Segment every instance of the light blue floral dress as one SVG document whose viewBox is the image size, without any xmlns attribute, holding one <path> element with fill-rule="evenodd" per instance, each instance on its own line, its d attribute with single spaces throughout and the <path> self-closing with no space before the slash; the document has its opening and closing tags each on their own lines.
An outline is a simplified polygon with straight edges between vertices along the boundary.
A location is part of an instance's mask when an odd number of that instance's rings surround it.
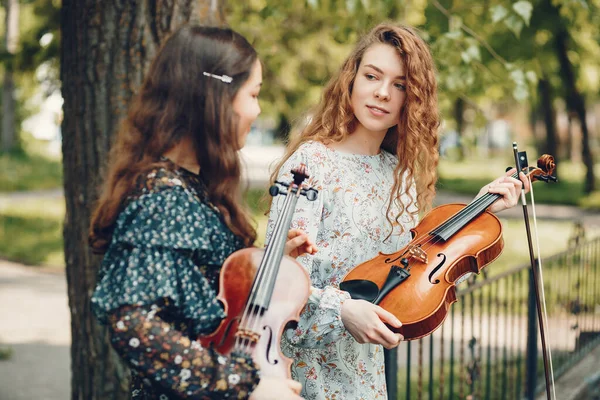
<svg viewBox="0 0 600 400">
<path fill-rule="evenodd" d="M 298 201 L 292 225 L 307 232 L 318 248 L 316 255 L 299 257 L 298 261 L 308 270 L 314 288 L 296 329 L 287 331 L 283 338 L 282 349 L 287 356 L 293 359 L 292 370 L 293 378 L 303 384 L 302 394 L 307 400 L 336 399 L 342 400 L 365 399 L 387 399 L 385 379 L 383 349 L 381 345 L 359 344 L 345 328 L 340 317 L 341 304 L 351 296 L 346 292 L 339 290 L 339 284 L 353 267 L 376 256 L 379 252 L 390 253 L 395 252 L 408 243 L 411 237 L 410 230 L 416 222 L 407 213 L 392 227 L 386 216 L 397 160 L 396 156 L 382 150 L 379 155 L 369 156 L 344 153 L 329 148 L 319 142 L 309 142 L 302 145 L 286 162 L 279 171 L 278 181 L 291 181 L 290 170 L 303 163 L 307 166 L 310 182 L 319 192 L 317 201 L 310 202 L 303 198 Z M 284 196 L 280 196 L 272 203 L 267 233 L 267 244 L 275 221 L 284 204 Z M 397 214 L 398 209 L 394 204 L 389 215 Z M 411 185 L 408 189 L 415 196 L 415 188 Z M 407 197 L 402 200 L 407 205 Z"/>
</svg>

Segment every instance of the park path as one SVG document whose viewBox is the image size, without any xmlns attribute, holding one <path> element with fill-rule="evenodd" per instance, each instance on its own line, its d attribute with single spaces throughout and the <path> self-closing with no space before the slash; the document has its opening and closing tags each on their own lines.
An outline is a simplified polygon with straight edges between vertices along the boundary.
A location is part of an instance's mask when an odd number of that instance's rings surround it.
<svg viewBox="0 0 600 400">
<path fill-rule="evenodd" d="M 12 349 L 12 356 L 7 360 L 0 361 L 0 400 L 67 400 L 70 396 L 70 315 L 68 305 L 65 275 L 63 271 L 47 271 L 0 260 L 0 347 Z"/>
</svg>

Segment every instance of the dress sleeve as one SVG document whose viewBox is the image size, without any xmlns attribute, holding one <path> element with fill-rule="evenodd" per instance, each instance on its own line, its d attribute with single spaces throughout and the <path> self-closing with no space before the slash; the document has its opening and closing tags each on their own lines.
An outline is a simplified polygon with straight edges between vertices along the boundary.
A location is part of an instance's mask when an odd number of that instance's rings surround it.
<svg viewBox="0 0 600 400">
<path fill-rule="evenodd" d="M 203 271 L 210 262 L 214 244 L 211 240 L 211 216 L 197 200 L 190 198 L 180 186 L 162 192 L 147 194 L 131 202 L 119 217 L 113 238 L 101 266 L 97 285 L 91 300 L 92 310 L 100 322 L 107 323 L 108 315 L 111 311 L 126 305 L 145 306 L 157 303 L 162 299 L 169 299 L 178 313 L 177 317 L 189 323 L 193 334 L 199 335 L 213 332 L 225 315 L 222 305 L 216 298 L 216 293 Z"/>
<path fill-rule="evenodd" d="M 349 294 L 333 286 L 327 285 L 321 288 L 311 287 L 311 294 L 302 312 L 296 329 L 286 331 L 287 339 L 294 345 L 307 348 L 322 348 L 338 340 L 346 331 L 341 319 L 341 307 L 344 301 L 350 298 Z M 291 170 L 303 164 L 307 165 L 307 170 L 310 177 L 308 183 L 312 187 L 320 191 L 316 200 L 311 202 L 304 197 L 300 197 L 296 206 L 291 227 L 300 229 L 306 232 L 319 249 L 318 235 L 324 211 L 325 198 L 326 194 L 323 190 L 325 183 L 322 168 L 322 157 L 302 150 L 302 146 L 298 151 L 291 156 L 281 168 L 278 174 L 278 181 L 287 182 L 292 180 Z M 285 199 L 281 196 L 277 196 L 272 203 L 267 228 L 266 241 L 267 245 L 274 230 L 275 222 L 283 207 Z M 316 256 L 306 255 L 297 258 L 298 262 L 305 268 L 314 284 L 318 269 L 318 262 Z"/>
<path fill-rule="evenodd" d="M 190 399 L 246 399 L 258 384 L 259 374 L 251 358 L 235 353 L 228 357 L 218 355 L 210 349 L 203 348 L 200 343 L 191 339 L 162 320 L 159 316 L 161 309 L 156 305 L 150 306 L 123 306 L 109 313 L 109 328 L 112 345 L 122 358 L 143 377 L 150 381 L 155 386 L 160 386 L 160 390 L 179 398 Z"/>
</svg>

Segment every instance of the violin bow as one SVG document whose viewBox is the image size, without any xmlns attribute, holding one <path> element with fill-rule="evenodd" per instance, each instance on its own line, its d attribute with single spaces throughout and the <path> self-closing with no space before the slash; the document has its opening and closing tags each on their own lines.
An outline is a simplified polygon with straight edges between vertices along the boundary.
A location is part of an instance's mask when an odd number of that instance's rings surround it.
<svg viewBox="0 0 600 400">
<path fill-rule="evenodd" d="M 542 271 L 539 242 L 535 212 L 533 192 L 533 182 L 529 174 L 527 175 L 530 185 L 530 192 L 532 200 L 532 213 L 536 230 L 536 238 L 538 257 L 536 262 L 533 246 L 527 204 L 524 187 L 522 187 L 521 196 L 525 226 L 527 235 L 528 245 L 535 290 L 537 314 L 539 323 L 543 357 L 547 400 L 556 400 L 554 377 L 550 347 L 546 343 L 547 314 Z M 525 152 L 519 153 L 517 149 L 517 143 L 513 141 L 513 149 L 516 167 L 519 174 L 522 170 L 521 159 L 526 163 L 526 157 Z"/>
</svg>

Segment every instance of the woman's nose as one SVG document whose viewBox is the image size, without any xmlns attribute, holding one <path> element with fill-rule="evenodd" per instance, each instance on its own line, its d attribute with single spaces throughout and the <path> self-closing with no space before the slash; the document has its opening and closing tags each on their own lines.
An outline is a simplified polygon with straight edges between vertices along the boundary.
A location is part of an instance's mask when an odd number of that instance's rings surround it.
<svg viewBox="0 0 600 400">
<path fill-rule="evenodd" d="M 375 94 L 375 97 L 381 99 L 388 99 L 389 97 L 389 91 L 386 84 L 383 83 L 377 87 L 374 94 Z"/>
</svg>

